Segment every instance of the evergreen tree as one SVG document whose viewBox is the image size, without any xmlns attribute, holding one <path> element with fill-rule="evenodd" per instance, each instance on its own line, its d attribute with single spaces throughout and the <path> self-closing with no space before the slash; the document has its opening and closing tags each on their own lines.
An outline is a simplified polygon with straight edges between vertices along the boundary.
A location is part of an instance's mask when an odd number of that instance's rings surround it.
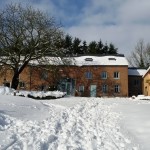
<svg viewBox="0 0 150 150">
<path fill-rule="evenodd" d="M 80 47 L 81 40 L 79 38 L 75 38 L 73 41 L 73 53 L 76 54 L 81 54 L 82 53 L 81 46 Z"/>
<path fill-rule="evenodd" d="M 67 34 L 65 37 L 64 42 L 64 47 L 66 50 L 66 54 L 73 54 L 73 50 L 72 41 L 72 37 L 71 36 Z"/>
<path fill-rule="evenodd" d="M 102 54 L 108 54 L 108 50 L 109 48 L 107 44 L 106 42 L 102 49 Z"/>
<path fill-rule="evenodd" d="M 110 42 L 109 47 L 108 53 L 111 54 L 117 54 L 117 48 L 115 48 L 115 46 L 111 43 Z"/>
<path fill-rule="evenodd" d="M 103 54 L 103 48 L 104 46 L 101 40 L 97 43 L 97 54 Z"/>
<path fill-rule="evenodd" d="M 96 41 L 93 41 L 89 43 L 88 50 L 89 54 L 96 54 L 97 52 L 97 45 Z"/>
<path fill-rule="evenodd" d="M 82 53 L 83 54 L 87 54 L 88 52 L 88 47 L 86 41 L 83 41 L 81 49 Z"/>
<path fill-rule="evenodd" d="M 63 46 L 65 50 L 65 54 L 67 55 L 70 54 L 68 55 L 79 54 L 117 54 L 117 50 L 118 50 L 111 42 L 109 45 L 108 47 L 107 41 L 104 45 L 101 39 L 100 38 L 99 42 L 94 41 L 90 42 L 88 46 L 87 47 L 87 42 L 84 40 L 81 45 L 81 40 L 79 38 L 75 37 L 74 39 L 69 35 L 67 34 L 65 37 L 64 42 L 64 46 Z"/>
</svg>

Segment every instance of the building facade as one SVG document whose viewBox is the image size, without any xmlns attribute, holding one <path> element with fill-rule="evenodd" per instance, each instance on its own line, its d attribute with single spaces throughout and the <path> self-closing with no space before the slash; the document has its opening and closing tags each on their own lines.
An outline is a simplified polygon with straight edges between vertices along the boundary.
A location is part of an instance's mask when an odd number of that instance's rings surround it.
<svg viewBox="0 0 150 150">
<path fill-rule="evenodd" d="M 127 66 L 82 66 L 80 67 L 75 67 L 71 68 L 72 70 L 67 78 L 68 78 L 68 80 L 66 86 L 64 84 L 63 86 L 66 90 L 68 95 L 70 93 L 77 96 L 99 97 L 104 96 L 128 96 L 128 70 Z"/>
<path fill-rule="evenodd" d="M 65 65 L 52 65 L 49 67 L 42 65 L 30 65 L 26 67 L 19 77 L 19 84 L 18 89 L 27 90 L 48 90 L 57 89 L 65 92 L 69 95 L 81 96 L 90 97 L 113 96 L 126 97 L 128 96 L 128 63 L 126 59 L 123 55 L 109 56 L 84 56 L 74 57 L 72 63 L 67 66 Z M 4 84 L 7 86 L 11 86 L 12 71 L 8 69 L 2 74 L 4 74 L 0 80 L 0 85 Z"/>
</svg>

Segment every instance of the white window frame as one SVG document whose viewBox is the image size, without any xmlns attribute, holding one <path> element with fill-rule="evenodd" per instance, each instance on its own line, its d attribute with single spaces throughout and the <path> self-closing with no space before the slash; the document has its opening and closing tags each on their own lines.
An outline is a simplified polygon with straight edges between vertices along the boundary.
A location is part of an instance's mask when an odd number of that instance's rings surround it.
<svg viewBox="0 0 150 150">
<path fill-rule="evenodd" d="M 120 85 L 115 85 L 114 88 L 114 92 L 116 93 L 120 93 Z"/>
<path fill-rule="evenodd" d="M 105 71 L 101 72 L 101 79 L 107 79 L 107 73 L 108 72 Z"/>
<path fill-rule="evenodd" d="M 114 71 L 114 79 L 120 79 L 120 72 L 116 71 L 115 73 Z"/>
<path fill-rule="evenodd" d="M 107 93 L 108 91 L 108 85 L 104 84 L 102 86 L 102 93 Z"/>
<path fill-rule="evenodd" d="M 92 79 L 92 72 L 89 71 L 85 73 L 86 78 L 88 79 Z"/>
</svg>

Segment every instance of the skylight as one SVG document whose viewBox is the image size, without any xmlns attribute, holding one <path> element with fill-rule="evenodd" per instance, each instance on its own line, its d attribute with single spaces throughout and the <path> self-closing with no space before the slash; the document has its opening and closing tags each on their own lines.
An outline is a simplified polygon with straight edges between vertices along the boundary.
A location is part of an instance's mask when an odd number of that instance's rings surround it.
<svg viewBox="0 0 150 150">
<path fill-rule="evenodd" d="M 116 61 L 116 58 L 109 58 L 107 59 L 112 60 Z"/>
<path fill-rule="evenodd" d="M 93 61 L 93 59 L 91 58 L 85 58 L 85 61 Z"/>
</svg>

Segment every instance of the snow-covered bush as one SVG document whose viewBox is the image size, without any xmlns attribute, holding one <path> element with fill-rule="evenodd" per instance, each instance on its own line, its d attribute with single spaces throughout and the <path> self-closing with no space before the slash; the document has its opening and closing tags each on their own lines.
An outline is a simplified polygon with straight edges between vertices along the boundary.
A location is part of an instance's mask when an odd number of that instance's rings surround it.
<svg viewBox="0 0 150 150">
<path fill-rule="evenodd" d="M 25 91 L 21 90 L 19 91 L 15 91 L 15 90 L 4 86 L 0 86 L 0 95 L 14 95 L 19 96 L 28 97 L 36 99 L 52 99 L 64 97 L 66 94 L 65 92 L 55 91 L 46 91 L 48 92 L 40 91 Z"/>
</svg>

